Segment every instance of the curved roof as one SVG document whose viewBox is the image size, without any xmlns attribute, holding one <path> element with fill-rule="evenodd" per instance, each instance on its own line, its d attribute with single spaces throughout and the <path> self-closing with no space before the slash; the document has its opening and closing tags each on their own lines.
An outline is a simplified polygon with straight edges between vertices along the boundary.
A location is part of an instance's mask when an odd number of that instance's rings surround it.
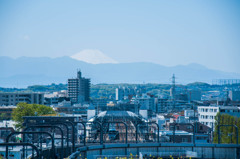
<svg viewBox="0 0 240 159">
<path fill-rule="evenodd" d="M 141 115 L 138 115 L 130 111 L 123 111 L 107 110 L 109 111 L 104 111 L 100 113 L 92 119 L 91 118 L 92 122 L 94 120 L 101 119 L 99 120 L 104 119 L 122 119 L 124 118 L 130 120 L 139 120 L 144 121 L 144 120 Z"/>
<path fill-rule="evenodd" d="M 96 116 L 99 117 L 108 117 L 106 116 L 115 117 L 138 117 L 140 116 L 132 112 L 128 111 L 104 111 L 100 113 Z"/>
</svg>

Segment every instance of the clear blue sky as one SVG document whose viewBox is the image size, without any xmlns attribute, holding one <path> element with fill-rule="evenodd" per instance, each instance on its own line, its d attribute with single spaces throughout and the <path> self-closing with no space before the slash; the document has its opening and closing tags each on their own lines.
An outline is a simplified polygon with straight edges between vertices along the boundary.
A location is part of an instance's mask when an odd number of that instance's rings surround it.
<svg viewBox="0 0 240 159">
<path fill-rule="evenodd" d="M 240 73 L 240 0 L 181 0 L 176 1 L 172 0 L 121 0 L 117 1 L 113 0 L 92 0 L 88 1 L 74 0 L 40 0 L 36 1 L 30 0 L 0 0 L 0 56 L 18 57 L 23 56 L 39 57 L 44 56 L 51 57 L 70 56 L 85 49 L 96 49 L 101 51 L 108 56 L 120 62 L 136 62 L 143 61 L 156 63 L 167 66 L 172 66 L 181 64 L 198 63 L 213 69 Z"/>
</svg>

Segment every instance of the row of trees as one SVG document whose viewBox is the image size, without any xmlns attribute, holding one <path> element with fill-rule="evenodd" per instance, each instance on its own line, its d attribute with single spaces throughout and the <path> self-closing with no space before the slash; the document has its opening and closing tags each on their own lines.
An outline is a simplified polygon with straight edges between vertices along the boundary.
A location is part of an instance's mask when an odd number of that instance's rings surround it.
<svg viewBox="0 0 240 159">
<path fill-rule="evenodd" d="M 216 121 L 215 126 L 214 137 L 213 139 L 214 143 L 218 143 L 218 126 L 221 125 L 235 125 L 239 128 L 238 133 L 239 138 L 238 139 L 239 144 L 240 142 L 240 118 L 232 116 L 225 114 L 221 114 L 219 112 L 215 118 Z M 221 126 L 220 129 L 220 142 L 223 143 L 237 143 L 237 135 L 235 127 L 231 126 Z"/>
</svg>

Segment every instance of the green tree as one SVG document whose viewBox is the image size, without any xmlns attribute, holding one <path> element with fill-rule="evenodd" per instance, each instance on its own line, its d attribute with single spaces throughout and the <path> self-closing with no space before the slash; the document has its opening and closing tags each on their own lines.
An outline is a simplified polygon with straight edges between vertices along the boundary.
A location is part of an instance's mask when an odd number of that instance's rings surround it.
<svg viewBox="0 0 240 159">
<path fill-rule="evenodd" d="M 7 114 L 8 113 L 2 113 L 0 114 L 0 118 L 1 122 L 3 120 L 8 120 L 9 118 Z"/>
<path fill-rule="evenodd" d="M 16 127 L 18 129 L 22 128 L 22 125 L 24 121 L 22 117 L 25 116 L 37 116 L 50 115 L 56 115 L 56 112 L 50 107 L 43 105 L 35 104 L 19 103 L 17 106 L 17 108 L 13 110 L 12 116 L 13 120 L 17 122 Z"/>
<path fill-rule="evenodd" d="M 240 118 L 235 117 L 227 114 L 222 114 L 218 113 L 215 118 L 216 122 L 215 123 L 214 137 L 213 139 L 214 143 L 218 143 L 218 125 L 236 125 L 240 130 Z M 220 131 L 221 138 L 221 143 L 236 143 L 237 135 L 235 127 L 229 126 L 221 126 Z M 238 131 L 238 137 L 239 135 L 238 142 L 240 142 L 240 131 Z"/>
</svg>

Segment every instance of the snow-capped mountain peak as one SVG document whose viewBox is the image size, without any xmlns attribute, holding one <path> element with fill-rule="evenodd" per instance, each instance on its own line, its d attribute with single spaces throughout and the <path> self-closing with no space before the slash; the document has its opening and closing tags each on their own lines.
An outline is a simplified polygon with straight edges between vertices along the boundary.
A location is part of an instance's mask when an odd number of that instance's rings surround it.
<svg viewBox="0 0 240 159">
<path fill-rule="evenodd" d="M 71 56 L 71 58 L 81 61 L 82 61 L 93 64 L 110 63 L 118 63 L 117 61 L 109 57 L 99 50 L 85 49 L 87 50 L 82 50 L 82 51 Z"/>
</svg>

